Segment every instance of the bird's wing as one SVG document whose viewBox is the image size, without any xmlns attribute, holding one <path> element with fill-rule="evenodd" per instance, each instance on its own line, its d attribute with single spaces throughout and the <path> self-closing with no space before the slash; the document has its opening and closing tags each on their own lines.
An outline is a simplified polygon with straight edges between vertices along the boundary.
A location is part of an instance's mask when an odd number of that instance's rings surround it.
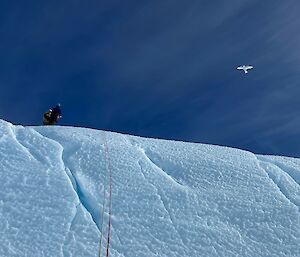
<svg viewBox="0 0 300 257">
<path fill-rule="evenodd" d="M 240 66 L 236 68 L 239 70 L 243 70 L 243 68 L 244 67 Z"/>
<path fill-rule="evenodd" d="M 254 67 L 252 66 L 246 66 L 246 69 L 252 69 Z"/>
</svg>

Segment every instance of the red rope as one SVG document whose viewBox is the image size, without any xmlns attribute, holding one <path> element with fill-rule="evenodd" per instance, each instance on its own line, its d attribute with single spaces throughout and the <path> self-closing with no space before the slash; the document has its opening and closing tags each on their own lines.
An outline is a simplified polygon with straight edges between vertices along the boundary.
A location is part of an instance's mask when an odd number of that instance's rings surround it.
<svg viewBox="0 0 300 257">
<path fill-rule="evenodd" d="M 103 184 L 104 184 L 104 193 L 103 198 L 104 196 L 104 201 L 102 209 L 101 229 L 100 242 L 99 248 L 98 257 L 101 257 L 102 243 L 103 232 L 104 214 L 105 204 L 106 194 L 107 170 L 109 173 L 109 204 L 108 209 L 109 207 L 108 214 L 108 233 L 107 240 L 106 253 L 106 257 L 110 256 L 109 255 L 110 238 L 111 224 L 111 217 L 112 197 L 112 175 L 110 161 L 108 147 L 106 136 L 106 132 L 104 132 L 104 139 L 105 159 L 105 164 L 106 162 L 105 169 L 105 180 Z"/>
<path fill-rule="evenodd" d="M 103 236 L 103 232 L 104 214 L 106 199 L 106 185 L 107 175 L 106 177 L 107 171 L 107 162 L 106 149 L 105 151 L 105 173 L 103 185 L 104 185 L 103 192 L 103 204 L 101 213 L 101 217 L 100 234 L 100 239 L 99 248 L 98 257 L 101 257 L 102 246 Z M 105 138 L 105 133 L 104 136 Z M 104 148 L 106 147 L 105 145 Z"/>
<path fill-rule="evenodd" d="M 103 229 L 104 215 L 105 201 L 105 199 L 102 207 L 101 218 L 101 224 L 100 239 L 100 243 L 99 248 L 98 257 L 101 257 L 102 241 L 103 235 Z M 104 190 L 104 200 L 105 198 L 105 188 Z"/>
<path fill-rule="evenodd" d="M 106 257 L 110 256 L 109 255 L 110 238 L 111 224 L 111 216 L 112 198 L 112 175 L 110 161 L 109 155 L 108 146 L 106 139 L 106 136 L 105 139 L 106 148 L 108 164 L 109 176 L 109 209 L 108 226 L 108 233 L 107 242 L 106 253 Z"/>
<path fill-rule="evenodd" d="M 111 220 L 111 178 L 110 181 L 110 198 L 109 213 L 108 228 L 108 233 L 107 244 L 106 253 L 106 257 L 108 257 L 109 253 L 110 237 Z"/>
</svg>

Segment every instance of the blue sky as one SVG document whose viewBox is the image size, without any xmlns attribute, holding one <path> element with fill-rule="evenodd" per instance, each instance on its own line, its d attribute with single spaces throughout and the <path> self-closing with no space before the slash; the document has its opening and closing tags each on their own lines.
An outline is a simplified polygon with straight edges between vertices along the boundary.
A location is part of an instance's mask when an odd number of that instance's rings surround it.
<svg viewBox="0 0 300 257">
<path fill-rule="evenodd" d="M 299 1 L 265 0 L 240 0 L 138 1 L 81 1 L 75 0 L 53 1 L 1 1 L 0 6 L 0 84 L 1 88 L 0 113 L 2 118 L 16 124 L 31 125 L 41 125 L 43 112 L 58 102 L 62 104 L 63 118 L 59 124 L 103 129 L 143 136 L 232 146 L 256 152 L 300 157 L 300 84 L 300 36 Z M 252 64 L 255 68 L 246 76 L 235 68 L 241 64 Z"/>
</svg>

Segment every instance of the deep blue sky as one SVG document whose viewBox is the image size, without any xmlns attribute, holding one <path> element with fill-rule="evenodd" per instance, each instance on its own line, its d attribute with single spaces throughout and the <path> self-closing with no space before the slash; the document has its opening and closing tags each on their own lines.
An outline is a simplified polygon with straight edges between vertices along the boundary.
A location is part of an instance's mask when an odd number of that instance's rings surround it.
<svg viewBox="0 0 300 257">
<path fill-rule="evenodd" d="M 300 0 L 196 0 L 132 1 L 128 0 L 110 1 L 92 0 L 30 1 L 0 1 L 0 98 L 0 117 L 15 124 L 32 125 L 41 125 L 43 112 L 58 102 L 62 104 L 63 116 L 60 124 L 89 127 L 143 136 L 232 146 L 256 152 L 300 157 Z M 242 64 L 252 64 L 255 68 L 246 76 L 235 68 Z"/>
</svg>

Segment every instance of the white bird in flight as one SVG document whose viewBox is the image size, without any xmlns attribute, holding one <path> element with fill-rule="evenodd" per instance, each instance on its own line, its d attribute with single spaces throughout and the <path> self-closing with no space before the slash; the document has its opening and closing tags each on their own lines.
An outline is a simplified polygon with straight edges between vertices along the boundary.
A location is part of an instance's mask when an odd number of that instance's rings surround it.
<svg viewBox="0 0 300 257">
<path fill-rule="evenodd" d="M 243 70 L 245 73 L 246 75 L 248 72 L 248 70 L 253 69 L 253 66 L 247 65 L 243 65 L 236 68 L 239 70 Z"/>
</svg>

